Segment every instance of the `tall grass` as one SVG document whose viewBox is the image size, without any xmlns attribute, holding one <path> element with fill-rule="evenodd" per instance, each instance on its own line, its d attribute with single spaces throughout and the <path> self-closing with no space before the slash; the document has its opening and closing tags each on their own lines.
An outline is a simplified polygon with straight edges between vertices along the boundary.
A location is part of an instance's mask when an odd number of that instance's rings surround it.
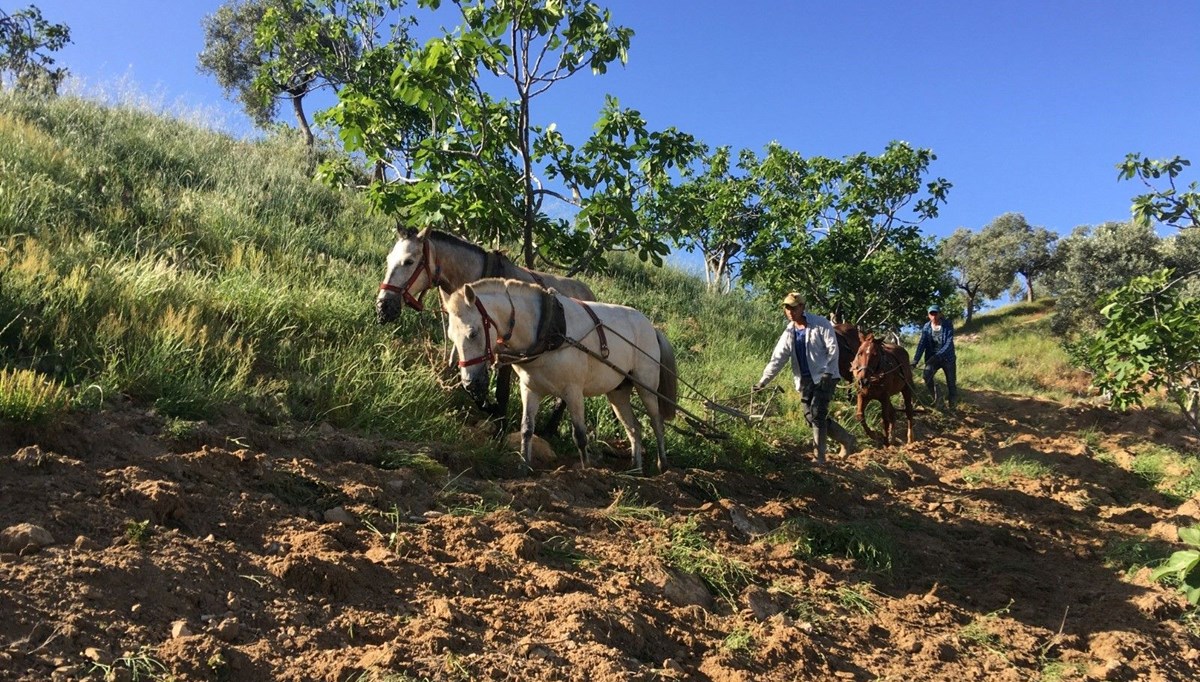
<svg viewBox="0 0 1200 682">
<path fill-rule="evenodd" d="M 438 327 L 435 317 L 408 317 L 390 331 L 374 326 L 370 299 L 394 231 L 353 196 L 317 185 L 309 178 L 312 162 L 303 146 L 277 137 L 249 142 L 129 107 L 107 107 L 73 97 L 31 102 L 6 93 L 0 100 L 0 360 L 4 367 L 38 372 L 66 386 L 95 386 L 102 395 L 124 394 L 177 418 L 203 418 L 225 407 L 246 409 L 268 418 L 319 421 L 406 437 L 452 438 L 458 432 L 451 415 L 459 397 L 436 389 L 437 377 L 417 346 L 396 343 L 394 338 L 426 338 Z"/>
</svg>

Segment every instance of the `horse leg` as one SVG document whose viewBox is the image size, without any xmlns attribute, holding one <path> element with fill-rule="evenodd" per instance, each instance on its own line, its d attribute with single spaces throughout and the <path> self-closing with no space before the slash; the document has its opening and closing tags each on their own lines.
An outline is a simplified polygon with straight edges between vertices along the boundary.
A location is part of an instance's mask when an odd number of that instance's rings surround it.
<svg viewBox="0 0 1200 682">
<path fill-rule="evenodd" d="M 668 467 L 665 446 L 665 423 L 658 393 L 640 387 L 636 388 L 648 415 L 656 438 L 657 454 L 657 464 L 659 473 L 665 472 Z"/>
<path fill-rule="evenodd" d="M 890 446 L 893 441 L 893 429 L 895 418 L 895 410 L 891 402 L 890 395 L 881 400 L 881 412 L 885 446 Z"/>
<path fill-rule="evenodd" d="M 588 463 L 587 444 L 587 435 L 584 404 L 584 399 L 581 391 L 577 389 L 567 393 L 562 397 L 570 413 L 572 422 L 572 435 L 580 455 L 582 467 L 587 467 Z"/>
<path fill-rule="evenodd" d="M 873 440 L 878 440 L 879 435 L 868 426 L 865 415 L 865 411 L 870 400 L 867 396 L 866 391 L 860 389 L 858 393 L 856 415 L 858 421 L 867 437 Z"/>
<path fill-rule="evenodd" d="M 907 443 L 913 443 L 913 429 L 914 407 L 913 393 L 910 384 L 906 382 L 906 385 L 900 390 L 904 400 L 904 405 L 907 423 Z"/>
<path fill-rule="evenodd" d="M 510 399 L 513 370 L 510 365 L 504 365 L 496 368 L 495 395 L 496 402 L 492 412 L 492 418 L 499 421 L 501 432 L 505 431 L 509 399 Z"/>
<path fill-rule="evenodd" d="M 566 409 L 566 402 L 560 398 L 555 398 L 552 408 L 552 411 L 540 430 L 541 433 L 551 435 L 557 433 L 562 417 Z"/>
<path fill-rule="evenodd" d="M 532 470 L 532 439 L 534 435 L 536 415 L 542 396 L 530 388 L 525 382 L 521 382 L 522 415 L 521 436 L 523 459 L 528 470 Z"/>
<path fill-rule="evenodd" d="M 640 473 L 644 471 L 643 466 L 643 459 L 644 449 L 641 442 L 641 426 L 633 411 L 631 403 L 632 388 L 628 383 L 624 383 L 616 389 L 606 394 L 614 413 L 625 429 L 630 442 L 632 462 L 635 470 Z"/>
</svg>

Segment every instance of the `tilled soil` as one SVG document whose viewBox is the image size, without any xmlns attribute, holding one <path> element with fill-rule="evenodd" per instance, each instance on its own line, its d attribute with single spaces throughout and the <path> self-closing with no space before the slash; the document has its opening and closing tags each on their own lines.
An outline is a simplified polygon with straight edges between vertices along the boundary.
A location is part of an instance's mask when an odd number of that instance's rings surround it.
<svg viewBox="0 0 1200 682">
<path fill-rule="evenodd" d="M 618 472 L 624 462 L 581 471 L 568 456 L 529 477 L 479 477 L 449 448 L 368 439 L 326 428 L 297 437 L 234 420 L 168 435 L 164 419 L 131 407 L 77 416 L 52 427 L 0 427 L 0 680 L 486 680 L 1188 680 L 1200 677 L 1200 626 L 1177 591 L 1148 581 L 1149 568 L 1126 570 L 1115 557 L 1151 548 L 1176 549 L 1175 528 L 1200 522 L 1200 499 L 1170 501 L 1129 469 L 1131 447 L 1149 439 L 1195 455 L 1200 447 L 1168 416 L 1114 416 L 1098 409 L 978 392 L 958 416 L 921 413 L 914 445 L 871 448 L 818 469 L 799 454 L 777 474 L 675 470 L 646 479 Z M 1006 461 L 1041 462 L 1041 476 L 987 474 Z M 419 453 L 449 468 L 379 466 Z"/>
</svg>

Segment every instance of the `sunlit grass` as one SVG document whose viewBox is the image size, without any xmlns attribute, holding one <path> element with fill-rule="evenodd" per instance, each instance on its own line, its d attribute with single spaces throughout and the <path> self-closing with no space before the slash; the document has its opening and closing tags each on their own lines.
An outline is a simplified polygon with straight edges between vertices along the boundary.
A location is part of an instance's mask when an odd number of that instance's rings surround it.
<svg viewBox="0 0 1200 682">
<path fill-rule="evenodd" d="M 52 379 L 35 371 L 16 369 L 0 369 L 0 419 L 18 422 L 43 422 L 66 410 L 70 401 L 70 395 L 66 388 Z"/>
<path fill-rule="evenodd" d="M 1087 375 L 1071 366 L 1070 360 L 1057 337 L 1049 331 L 1049 312 L 1053 306 L 1052 300 L 1041 300 L 1030 303 L 1015 304 L 978 316 L 969 324 L 956 331 L 956 347 L 959 387 L 967 389 L 980 389 L 1027 395 L 1063 401 L 1087 396 Z"/>
<path fill-rule="evenodd" d="M 1011 482 L 1014 478 L 1033 479 L 1039 479 L 1051 475 L 1054 471 L 1053 467 L 1044 463 L 1018 456 L 1013 456 L 998 463 L 977 465 L 964 471 L 962 477 L 967 483 L 976 484 L 984 482 L 1003 485 Z"/>
</svg>

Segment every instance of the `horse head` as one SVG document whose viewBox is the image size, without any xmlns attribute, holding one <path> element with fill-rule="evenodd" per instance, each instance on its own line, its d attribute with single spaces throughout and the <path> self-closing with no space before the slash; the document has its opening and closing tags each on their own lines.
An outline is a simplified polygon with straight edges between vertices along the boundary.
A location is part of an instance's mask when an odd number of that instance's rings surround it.
<svg viewBox="0 0 1200 682">
<path fill-rule="evenodd" d="M 398 225 L 398 238 L 387 257 L 387 269 L 376 299 L 377 318 L 380 324 L 385 324 L 397 318 L 406 304 L 417 311 L 424 310 L 420 300 L 429 289 L 437 285 L 440 268 L 432 261 L 430 249 L 429 228 L 419 231 Z"/>
<path fill-rule="evenodd" d="M 514 329 L 516 312 L 515 305 L 509 308 L 513 298 L 508 293 L 506 283 L 500 280 L 486 280 L 482 283 L 466 284 L 451 296 L 446 305 L 449 316 L 447 334 L 457 353 L 461 381 L 465 389 L 477 400 L 482 401 L 486 396 L 488 384 L 488 368 L 496 360 L 500 346 L 509 340 Z M 489 310 L 501 306 L 496 300 L 503 301 L 496 293 L 504 293 L 507 300 L 503 306 L 509 310 Z M 498 287 L 500 292 L 493 291 Z"/>
<path fill-rule="evenodd" d="M 873 333 L 867 333 L 862 339 L 854 359 L 851 370 L 855 380 L 861 388 L 866 388 L 870 382 L 871 378 L 879 373 L 879 366 L 882 353 L 882 341 L 875 338 Z"/>
</svg>

